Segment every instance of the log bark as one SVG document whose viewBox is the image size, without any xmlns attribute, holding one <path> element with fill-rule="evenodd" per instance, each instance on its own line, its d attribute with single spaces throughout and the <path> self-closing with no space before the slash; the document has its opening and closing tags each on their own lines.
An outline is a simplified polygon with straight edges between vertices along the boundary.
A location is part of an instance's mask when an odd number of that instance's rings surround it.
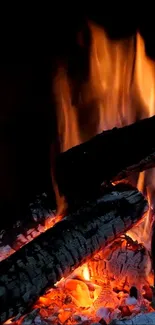
<svg viewBox="0 0 155 325">
<path fill-rule="evenodd" d="M 148 209 L 147 201 L 140 192 L 129 185 L 125 184 L 119 184 L 108 190 L 105 195 L 100 197 L 92 202 L 87 202 L 87 204 L 79 209 L 75 212 L 67 216 L 61 221 L 18 251 L 8 258 L 0 263 L 0 323 L 17 314 L 25 312 L 26 308 L 32 304 L 49 286 L 52 286 L 63 277 L 69 275 L 75 268 L 79 266 L 100 249 L 108 244 L 130 228 L 141 219 L 142 215 Z"/>
<path fill-rule="evenodd" d="M 56 176 L 59 189 L 61 194 L 65 195 L 70 203 L 74 198 L 86 198 L 94 195 L 94 194 L 101 185 L 101 183 L 108 183 L 125 178 L 134 172 L 139 172 L 155 166 L 155 142 L 154 138 L 155 122 L 155 116 L 140 121 L 131 125 L 120 128 L 115 128 L 109 131 L 105 131 L 86 142 L 80 145 L 74 147 L 63 153 L 58 156 L 56 164 Z"/>
</svg>

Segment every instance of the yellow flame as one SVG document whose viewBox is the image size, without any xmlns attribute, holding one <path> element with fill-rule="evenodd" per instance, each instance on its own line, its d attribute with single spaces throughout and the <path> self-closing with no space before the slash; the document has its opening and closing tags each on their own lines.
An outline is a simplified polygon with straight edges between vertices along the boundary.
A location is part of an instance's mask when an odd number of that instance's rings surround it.
<svg viewBox="0 0 155 325">
<path fill-rule="evenodd" d="M 137 183 L 137 187 L 139 191 L 143 192 L 144 188 L 145 174 L 145 172 L 141 172 L 139 175 L 138 182 Z"/>
<path fill-rule="evenodd" d="M 89 270 L 87 265 L 84 265 L 83 274 L 83 276 L 86 281 L 90 281 L 90 275 Z"/>
</svg>

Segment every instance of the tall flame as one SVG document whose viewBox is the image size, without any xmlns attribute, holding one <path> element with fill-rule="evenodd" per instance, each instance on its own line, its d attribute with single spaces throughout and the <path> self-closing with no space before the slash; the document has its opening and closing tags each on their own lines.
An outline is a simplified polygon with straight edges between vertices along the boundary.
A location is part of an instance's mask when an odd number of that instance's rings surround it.
<svg viewBox="0 0 155 325">
<path fill-rule="evenodd" d="M 89 67 L 88 80 L 81 82 L 78 92 L 78 100 L 73 103 L 73 80 L 69 77 L 65 63 L 59 65 L 54 83 L 54 89 L 56 101 L 56 107 L 60 152 L 64 151 L 91 138 L 91 137 L 104 130 L 112 128 L 116 126 L 120 127 L 135 122 L 136 120 L 151 116 L 155 114 L 155 62 L 148 57 L 145 52 L 145 44 L 140 34 L 138 33 L 131 37 L 121 40 L 110 40 L 103 29 L 91 22 L 88 22 L 88 26 L 91 36 L 91 42 L 88 57 Z M 140 190 L 143 190 L 144 185 L 145 174 L 141 174 L 139 182 Z M 153 184 L 152 179 L 154 175 L 154 171 L 150 171 L 147 175 L 147 182 Z M 57 190 L 57 201 L 59 206 L 60 198 Z M 80 39 L 79 46 L 84 46 Z"/>
<path fill-rule="evenodd" d="M 60 151 L 65 151 L 71 147 L 87 140 L 97 133 L 116 126 L 122 126 L 134 122 L 138 119 L 154 115 L 155 111 L 155 62 L 151 61 L 146 55 L 144 42 L 139 33 L 124 40 L 110 40 L 104 30 L 93 23 L 89 22 L 89 27 L 91 35 L 91 42 L 88 60 L 89 62 L 89 72 L 88 81 L 84 81 L 80 86 L 78 101 L 76 105 L 72 103 L 72 87 L 70 87 L 71 81 L 67 73 L 67 69 L 64 64 L 59 66 L 56 77 L 54 81 L 54 89 L 56 96 L 58 131 L 60 142 Z"/>
</svg>

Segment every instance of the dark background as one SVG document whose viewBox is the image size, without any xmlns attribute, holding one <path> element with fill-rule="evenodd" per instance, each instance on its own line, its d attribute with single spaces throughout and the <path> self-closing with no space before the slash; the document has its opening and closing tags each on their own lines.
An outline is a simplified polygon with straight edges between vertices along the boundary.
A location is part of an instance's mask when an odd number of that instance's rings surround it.
<svg viewBox="0 0 155 325">
<path fill-rule="evenodd" d="M 51 192 L 53 206 L 55 205 L 55 201 L 50 174 L 50 146 L 56 134 L 56 130 L 54 106 L 53 100 L 51 94 L 51 81 L 55 71 L 57 61 L 66 58 L 68 61 L 68 73 L 75 77 L 78 76 L 86 77 L 86 73 L 87 57 L 85 52 L 81 52 L 76 42 L 77 31 L 84 30 L 84 37 L 89 49 L 89 34 L 87 30 L 86 18 L 91 19 L 104 27 L 111 38 L 123 38 L 133 34 L 138 29 L 144 38 L 145 42 L 147 55 L 155 59 L 155 29 L 150 14 L 142 15 L 131 8 L 121 8 L 123 14 L 118 7 L 111 12 L 111 8 L 103 10 L 103 7 L 89 8 L 82 10 L 78 7 L 65 9 L 61 7 L 44 14 L 35 12 L 30 18 L 24 10 L 15 16 L 10 13 L 9 17 L 2 23 L 1 34 L 0 89 L 0 229 L 4 225 L 12 222 L 17 218 L 21 217 L 25 208 L 29 201 L 33 199 L 34 195 L 43 191 Z"/>
</svg>

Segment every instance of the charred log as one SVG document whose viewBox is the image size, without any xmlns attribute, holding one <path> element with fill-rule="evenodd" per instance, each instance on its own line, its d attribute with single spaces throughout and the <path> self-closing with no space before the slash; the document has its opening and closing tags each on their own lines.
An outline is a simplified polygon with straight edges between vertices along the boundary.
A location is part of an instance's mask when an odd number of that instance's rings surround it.
<svg viewBox="0 0 155 325">
<path fill-rule="evenodd" d="M 103 196 L 92 202 L 87 202 L 87 204 L 65 218 L 54 226 L 25 246 L 8 258 L 0 263 L 0 322 L 3 322 L 14 315 L 24 312 L 47 288 L 52 286 L 63 277 L 67 276 L 72 271 L 79 266 L 100 249 L 108 244 L 130 228 L 141 219 L 142 215 L 147 209 L 147 203 L 142 194 L 130 186 L 125 184 L 119 184 L 111 189 Z"/>
<path fill-rule="evenodd" d="M 35 197 L 34 201 L 30 203 L 24 216 L 25 217 L 20 219 L 10 227 L 10 223 L 5 229 L 0 230 L 0 261 L 5 257 L 6 259 L 6 249 L 8 257 L 12 253 L 37 236 L 44 231 L 44 226 L 53 222 L 54 224 L 55 212 L 51 207 L 49 194 L 43 193 Z"/>
<path fill-rule="evenodd" d="M 65 195 L 70 202 L 74 200 L 74 196 L 78 202 L 78 198 L 86 198 L 94 195 L 96 191 L 100 188 L 102 182 L 107 183 L 125 178 L 134 172 L 139 172 L 155 166 L 155 143 L 154 138 L 155 116 L 150 118 L 142 120 L 134 124 L 120 128 L 115 128 L 109 131 L 105 131 L 86 142 L 72 148 L 66 152 L 60 154 L 57 159 L 57 166 L 56 170 L 57 180 L 60 192 Z"/>
<path fill-rule="evenodd" d="M 137 279 L 141 280 L 137 285 L 138 287 L 141 283 L 145 283 L 147 277 L 151 270 L 151 263 L 150 256 L 146 248 L 142 244 L 138 244 L 138 242 L 134 241 L 127 235 L 121 237 L 116 240 L 110 245 L 103 250 L 100 250 L 93 258 L 89 260 L 88 264 L 89 272 L 92 278 L 99 279 L 106 279 L 113 283 L 113 287 L 122 291 L 125 286 L 131 287 L 137 283 Z"/>
</svg>

